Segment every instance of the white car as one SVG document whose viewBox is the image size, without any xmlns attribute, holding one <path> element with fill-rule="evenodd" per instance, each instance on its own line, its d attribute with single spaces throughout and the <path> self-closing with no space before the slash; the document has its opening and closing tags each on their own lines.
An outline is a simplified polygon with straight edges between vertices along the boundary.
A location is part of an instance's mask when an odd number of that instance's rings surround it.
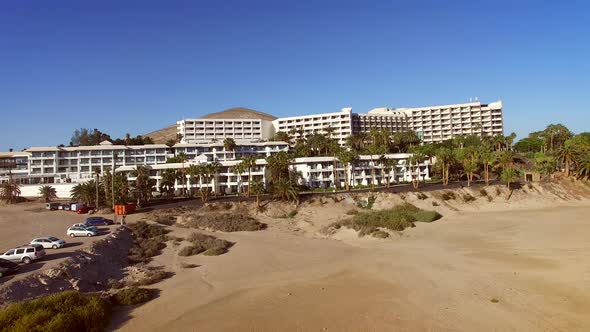
<svg viewBox="0 0 590 332">
<path fill-rule="evenodd" d="M 81 236 L 85 236 L 89 237 L 97 235 L 97 232 L 94 230 L 92 230 L 80 227 L 70 227 L 67 231 L 67 235 L 72 237 Z"/>
<path fill-rule="evenodd" d="M 55 237 L 49 236 L 47 237 L 42 237 L 33 239 L 30 243 L 31 244 L 39 244 L 45 248 L 50 248 L 55 249 L 64 247 L 64 246 L 66 242 Z"/>
<path fill-rule="evenodd" d="M 97 232 L 98 230 L 96 226 L 90 226 L 80 223 L 75 223 L 77 224 L 73 224 L 72 227 L 83 228 Z"/>
</svg>

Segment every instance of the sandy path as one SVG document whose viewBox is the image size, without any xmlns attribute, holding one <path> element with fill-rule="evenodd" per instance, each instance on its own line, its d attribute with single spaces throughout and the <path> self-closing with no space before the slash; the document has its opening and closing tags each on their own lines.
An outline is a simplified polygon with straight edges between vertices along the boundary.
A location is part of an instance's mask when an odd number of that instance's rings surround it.
<svg viewBox="0 0 590 332">
<path fill-rule="evenodd" d="M 590 329 L 590 260 L 590 224 L 588 218 L 590 207 L 560 207 L 541 210 L 461 213 L 432 224 L 424 224 L 405 232 L 403 237 L 385 240 L 348 240 L 340 241 L 309 238 L 272 228 L 263 232 L 224 234 L 219 236 L 238 242 L 227 255 L 216 257 L 201 257 L 179 258 L 170 248 L 155 262 L 168 265 L 178 275 L 157 285 L 162 291 L 160 297 L 132 311 L 128 320 L 122 313 L 115 317 L 114 327 L 129 331 L 165 330 L 170 331 L 397 331 L 582 331 Z M 203 265 L 195 269 L 183 270 L 178 267 L 180 261 Z M 178 229 L 179 236 L 187 230 Z"/>
</svg>

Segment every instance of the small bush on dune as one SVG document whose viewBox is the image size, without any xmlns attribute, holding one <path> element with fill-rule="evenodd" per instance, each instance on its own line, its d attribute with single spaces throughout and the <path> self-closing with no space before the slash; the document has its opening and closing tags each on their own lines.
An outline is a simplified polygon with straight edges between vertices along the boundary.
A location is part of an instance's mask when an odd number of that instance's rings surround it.
<svg viewBox="0 0 590 332">
<path fill-rule="evenodd" d="M 15 303 L 0 311 L 0 326 L 3 331 L 84 331 L 103 331 L 109 323 L 111 312 L 111 306 L 110 302 L 95 295 L 85 295 L 75 291 L 65 291 L 59 293 L 27 301 Z"/>
<path fill-rule="evenodd" d="M 418 193 L 415 193 L 418 199 L 423 200 L 427 199 L 428 197 L 427 195 L 421 192 L 416 192 Z"/>
<path fill-rule="evenodd" d="M 495 190 L 496 196 L 500 196 L 502 193 L 501 191 L 497 186 Z"/>
<path fill-rule="evenodd" d="M 415 227 L 414 222 L 431 222 L 441 218 L 441 215 L 434 211 L 428 211 L 422 210 L 408 203 L 394 207 L 391 209 L 367 212 L 360 213 L 347 220 L 337 222 L 331 225 L 332 228 L 337 229 L 343 226 L 351 228 L 359 232 L 359 237 L 379 232 L 379 228 L 383 228 L 395 231 L 402 231 L 407 228 L 411 227 Z"/>
<path fill-rule="evenodd" d="M 435 201 L 432 201 L 432 206 L 435 206 L 436 207 L 441 205 L 437 202 Z"/>
<path fill-rule="evenodd" d="M 287 218 L 294 218 L 298 213 L 298 211 L 296 210 L 292 210 L 287 214 Z"/>
<path fill-rule="evenodd" d="M 266 224 L 260 223 L 256 219 L 245 213 L 231 212 L 233 213 L 225 212 L 219 212 L 217 213 L 199 213 L 191 214 L 185 217 L 185 221 L 187 226 L 195 228 L 208 229 L 227 232 L 246 231 L 256 231 L 266 229 Z"/>
<path fill-rule="evenodd" d="M 482 188 L 479 190 L 480 196 L 484 197 L 489 195 L 488 194 L 487 191 L 483 188 Z"/>
<path fill-rule="evenodd" d="M 153 289 L 140 288 L 135 286 L 128 288 L 122 289 L 117 292 L 111 297 L 111 301 L 115 304 L 120 305 L 135 305 L 147 302 L 153 299 L 157 295 L 157 290 Z"/>
<path fill-rule="evenodd" d="M 470 194 L 467 193 L 462 196 L 464 201 L 467 202 L 471 202 L 476 200 L 476 198 Z"/>
<path fill-rule="evenodd" d="M 190 263 L 181 263 L 180 266 L 181 268 L 186 269 L 190 269 L 194 268 L 199 267 L 199 265 Z"/>
<path fill-rule="evenodd" d="M 347 211 L 346 214 L 349 215 L 356 215 L 360 212 L 359 211 L 355 209 L 351 209 Z"/>
<path fill-rule="evenodd" d="M 374 237 L 377 238 L 387 238 L 389 237 L 389 233 L 386 232 L 381 230 L 377 230 L 370 234 Z"/>
<path fill-rule="evenodd" d="M 193 233 L 187 238 L 192 244 L 191 246 L 187 246 L 180 250 L 179 255 L 182 256 L 189 256 L 196 255 L 202 253 L 209 256 L 215 256 L 220 255 L 227 252 L 229 248 L 233 245 L 233 243 L 225 240 L 216 238 L 216 237 L 204 234 L 198 233 Z"/>
<path fill-rule="evenodd" d="M 446 201 L 452 199 L 453 201 L 456 197 L 454 193 L 455 192 L 447 191 L 442 194 L 442 199 Z"/>
<path fill-rule="evenodd" d="M 437 220 L 443 217 L 442 216 L 441 214 L 435 211 L 431 211 L 421 210 L 422 211 L 417 211 L 414 215 L 416 219 L 417 222 L 424 222 L 429 223 Z"/>
<path fill-rule="evenodd" d="M 153 238 L 158 236 L 162 236 L 170 232 L 161 226 L 156 225 L 148 223 L 144 221 L 139 221 L 135 223 L 128 226 L 133 233 L 136 238 Z"/>
</svg>

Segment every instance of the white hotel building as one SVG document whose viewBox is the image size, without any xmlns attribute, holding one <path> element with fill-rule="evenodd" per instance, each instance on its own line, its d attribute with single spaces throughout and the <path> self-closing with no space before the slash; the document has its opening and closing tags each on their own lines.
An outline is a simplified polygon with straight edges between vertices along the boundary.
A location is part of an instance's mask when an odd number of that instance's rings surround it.
<svg viewBox="0 0 590 332">
<path fill-rule="evenodd" d="M 483 135 L 491 136 L 503 133 L 502 102 L 487 104 L 476 102 L 448 105 L 398 109 L 384 108 L 374 109 L 365 114 L 353 113 L 351 108 L 344 108 L 339 112 L 279 118 L 267 114 L 246 109 L 234 109 L 212 114 L 196 119 L 185 119 L 177 122 L 177 132 L 182 135 L 182 141 L 171 148 L 162 144 L 132 146 L 114 145 L 107 141 L 95 146 L 65 147 L 33 147 L 22 152 L 0 153 L 0 159 L 18 161 L 18 169 L 14 168 L 10 174 L 21 183 L 38 186 L 32 189 L 23 188 L 23 195 L 36 196 L 39 184 L 47 183 L 68 185 L 93 179 L 96 168 L 103 172 L 108 168 L 127 173 L 140 165 L 150 168 L 150 175 L 159 182 L 163 169 L 187 167 L 191 164 L 217 162 L 221 164 L 221 170 L 210 185 L 216 192 L 233 193 L 247 185 L 246 174 L 237 175 L 233 170 L 239 158 L 252 155 L 258 158 L 254 176 L 267 183 L 266 157 L 281 151 L 289 151 L 288 143 L 269 141 L 276 132 L 288 132 L 297 138 L 301 132 L 305 136 L 315 133 L 324 133 L 327 127 L 333 128 L 332 138 L 344 145 L 349 135 L 369 131 L 373 128 L 384 129 L 394 132 L 415 130 L 425 143 L 436 143 L 461 135 Z M 398 160 L 391 170 L 369 156 L 361 156 L 359 161 L 347 168 L 350 185 L 370 185 L 375 170 L 375 184 L 407 182 L 411 180 L 411 171 L 406 165 L 408 154 L 391 154 L 385 158 Z M 336 160 L 336 171 L 332 170 L 334 163 L 333 157 L 314 157 L 310 158 L 297 158 L 290 167 L 302 176 L 302 183 L 312 188 L 344 185 L 345 167 Z M 413 167 L 413 176 L 429 179 L 429 163 L 425 162 L 418 171 Z M 183 152 L 188 157 L 185 164 L 166 164 L 166 160 Z M 236 147 L 233 151 L 225 151 L 222 140 L 229 137 L 235 139 Z M 6 170 L 0 170 L 0 182 L 7 180 Z M 193 187 L 198 186 L 187 179 L 184 184 Z M 183 183 L 177 183 L 178 189 Z"/>
</svg>

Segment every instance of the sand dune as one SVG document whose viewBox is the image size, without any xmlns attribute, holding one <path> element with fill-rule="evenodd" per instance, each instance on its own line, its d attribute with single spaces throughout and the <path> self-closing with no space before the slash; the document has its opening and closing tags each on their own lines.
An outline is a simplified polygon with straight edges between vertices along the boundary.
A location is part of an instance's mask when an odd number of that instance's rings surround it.
<svg viewBox="0 0 590 332">
<path fill-rule="evenodd" d="M 119 313 L 111 327 L 125 331 L 165 330 L 170 331 L 472 331 L 580 331 L 590 330 L 590 276 L 589 205 L 580 205 L 531 210 L 512 210 L 500 212 L 456 212 L 432 224 L 422 224 L 400 236 L 384 240 L 347 238 L 343 241 L 321 238 L 313 232 L 312 207 L 303 208 L 295 221 L 275 220 L 265 232 L 216 234 L 237 243 L 228 254 L 217 257 L 178 257 L 173 248 L 168 248 L 154 264 L 164 264 L 176 272 L 176 276 L 157 285 L 162 291 L 160 297 L 126 314 Z M 200 264 L 199 268 L 184 270 L 179 267 L 180 261 Z M 178 228 L 174 232 L 181 237 L 190 231 Z"/>
</svg>

